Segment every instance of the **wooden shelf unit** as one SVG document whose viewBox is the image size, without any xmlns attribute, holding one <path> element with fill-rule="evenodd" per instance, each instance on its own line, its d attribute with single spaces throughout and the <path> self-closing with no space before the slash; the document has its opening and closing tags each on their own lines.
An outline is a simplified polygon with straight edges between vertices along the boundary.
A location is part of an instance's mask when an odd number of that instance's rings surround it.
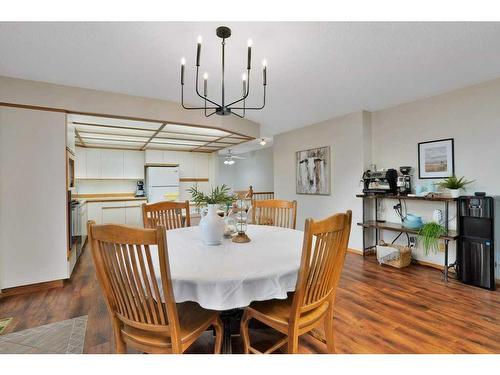
<svg viewBox="0 0 500 375">
<path fill-rule="evenodd" d="M 459 235 L 459 230 L 449 230 L 448 226 L 449 216 L 449 204 L 453 203 L 457 205 L 458 199 L 449 197 L 439 196 L 428 197 L 412 196 L 403 196 L 391 194 L 377 195 L 357 194 L 356 197 L 363 199 L 362 210 L 362 215 L 363 221 L 356 224 L 363 228 L 363 256 L 365 256 L 367 250 L 371 250 L 378 244 L 380 235 L 380 230 L 386 230 L 396 232 L 414 234 L 418 234 L 419 230 L 404 227 L 401 223 L 385 222 L 365 219 L 365 200 L 374 200 L 375 212 L 375 220 L 378 216 L 378 199 L 410 200 L 434 202 L 439 203 L 444 203 L 444 226 L 448 234 L 439 237 L 444 240 L 445 248 L 444 271 L 444 279 L 447 283 L 448 277 L 448 270 L 451 266 L 448 265 L 448 258 L 449 242 L 458 239 Z M 371 228 L 375 230 L 375 245 L 366 247 L 365 240 L 365 230 Z"/>
</svg>

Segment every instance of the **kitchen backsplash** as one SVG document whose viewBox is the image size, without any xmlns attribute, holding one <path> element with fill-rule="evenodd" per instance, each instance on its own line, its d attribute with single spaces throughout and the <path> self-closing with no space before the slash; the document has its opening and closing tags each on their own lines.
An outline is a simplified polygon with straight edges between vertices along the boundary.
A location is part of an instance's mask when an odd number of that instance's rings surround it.
<svg viewBox="0 0 500 375">
<path fill-rule="evenodd" d="M 137 185 L 137 181 L 123 180 L 76 180 L 76 194 L 93 194 L 116 193 L 128 193 L 135 194 L 136 189 Z"/>
</svg>

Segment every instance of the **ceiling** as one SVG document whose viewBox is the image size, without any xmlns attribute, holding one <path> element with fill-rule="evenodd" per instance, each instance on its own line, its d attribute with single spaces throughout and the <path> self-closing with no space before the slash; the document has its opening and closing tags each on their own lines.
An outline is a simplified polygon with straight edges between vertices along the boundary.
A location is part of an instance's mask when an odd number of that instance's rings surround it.
<svg viewBox="0 0 500 375">
<path fill-rule="evenodd" d="M 194 126 L 155 122 L 149 122 L 102 117 L 72 114 L 68 116 L 68 122 L 74 124 L 76 137 L 76 146 L 86 147 L 123 148 L 141 150 L 152 149 L 181 151 L 204 152 L 210 153 L 228 147 L 232 147 L 252 139 L 221 130 Z"/>
<path fill-rule="evenodd" d="M 385 23 L 366 22 L 356 23 L 326 22 L 292 23 L 228 23 L 234 33 L 226 43 L 226 91 L 230 99 L 241 95 L 241 76 L 246 64 L 246 39 L 253 38 L 253 61 L 251 93 L 247 105 L 261 104 L 262 77 L 260 61 L 265 57 L 268 62 L 268 98 L 265 110 L 246 113 L 248 118 L 262 124 L 262 135 L 268 136 L 362 109 L 374 111 L 500 77 L 500 23 Z M 194 95 L 194 66 L 197 36 L 202 34 L 201 72 L 209 72 L 208 96 L 220 101 L 220 43 L 214 32 L 219 23 L 173 22 L 149 23 L 46 23 L 0 23 L 0 75 L 9 76 L 175 101 L 179 101 L 180 57 L 186 57 L 186 98 L 188 103 L 201 104 Z"/>
</svg>

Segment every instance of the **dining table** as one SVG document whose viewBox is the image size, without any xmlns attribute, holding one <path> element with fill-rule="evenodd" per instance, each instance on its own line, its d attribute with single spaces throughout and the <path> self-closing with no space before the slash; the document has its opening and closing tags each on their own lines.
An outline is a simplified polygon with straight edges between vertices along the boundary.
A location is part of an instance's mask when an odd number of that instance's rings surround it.
<svg viewBox="0 0 500 375">
<path fill-rule="evenodd" d="M 237 243 L 228 238 L 223 238 L 221 245 L 210 246 L 203 243 L 199 226 L 167 230 L 167 247 L 173 291 L 176 303 L 194 301 L 204 308 L 219 311 L 224 325 L 224 332 L 222 353 L 232 353 L 231 336 L 231 322 L 241 315 L 242 309 L 255 301 L 287 298 L 287 293 L 294 291 L 302 253 L 303 231 L 271 226 L 248 224 L 246 233 L 251 241 L 246 243 Z M 159 268 L 158 259 L 154 257 L 155 268 Z"/>
</svg>

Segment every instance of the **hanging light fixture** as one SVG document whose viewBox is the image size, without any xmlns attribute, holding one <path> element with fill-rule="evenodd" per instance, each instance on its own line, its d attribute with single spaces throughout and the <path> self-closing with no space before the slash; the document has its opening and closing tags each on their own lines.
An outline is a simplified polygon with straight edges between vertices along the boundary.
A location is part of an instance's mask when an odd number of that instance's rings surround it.
<svg viewBox="0 0 500 375">
<path fill-rule="evenodd" d="M 208 73 L 205 72 L 203 76 L 203 96 L 199 92 L 199 74 L 202 37 L 198 37 L 196 61 L 196 93 L 200 98 L 204 100 L 204 107 L 187 107 L 184 102 L 185 65 L 186 61 L 183 57 L 181 60 L 181 103 L 183 108 L 189 110 L 204 110 L 205 116 L 209 117 L 215 114 L 225 116 L 232 114 L 244 119 L 247 110 L 259 110 L 265 108 L 266 98 L 267 74 L 267 61 L 263 60 L 263 104 L 259 107 L 246 107 L 246 100 L 249 95 L 250 87 L 251 56 L 252 40 L 248 39 L 247 52 L 247 65 L 246 72 L 242 76 L 242 97 L 229 103 L 226 102 L 225 91 L 225 40 L 231 36 L 231 29 L 225 26 L 221 26 L 216 29 L 216 35 L 222 39 L 222 76 L 221 87 L 222 91 L 220 104 L 215 101 L 208 98 L 207 85 L 208 87 Z M 236 109 L 240 113 L 235 112 Z"/>
<path fill-rule="evenodd" d="M 266 142 L 265 138 L 261 138 L 260 142 L 259 142 L 261 146 L 265 146 L 267 142 Z"/>
</svg>

